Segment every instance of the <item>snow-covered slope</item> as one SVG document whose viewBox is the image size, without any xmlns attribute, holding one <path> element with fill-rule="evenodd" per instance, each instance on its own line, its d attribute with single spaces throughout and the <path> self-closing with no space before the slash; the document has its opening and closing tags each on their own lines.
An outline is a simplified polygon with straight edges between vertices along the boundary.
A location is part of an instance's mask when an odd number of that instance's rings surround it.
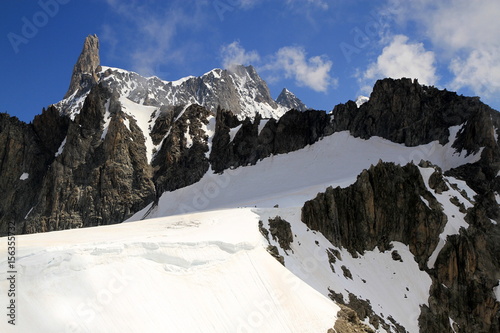
<svg viewBox="0 0 500 333">
<path fill-rule="evenodd" d="M 206 210 L 236 207 L 272 207 L 277 204 L 281 206 L 299 206 L 330 186 L 347 186 L 353 183 L 360 172 L 381 160 L 388 162 L 393 162 L 403 165 L 412 161 L 417 164 L 422 160 L 428 160 L 446 170 L 468 163 L 473 163 L 479 159 L 480 153 L 473 155 L 457 154 L 452 146 L 459 127 L 451 128 L 450 142 L 445 147 L 436 142 L 417 147 L 408 147 L 377 137 L 366 140 L 352 137 L 348 132 L 340 132 L 324 138 L 318 142 L 301 150 L 281 155 L 272 156 L 257 163 L 258 165 L 228 170 L 219 175 L 209 171 L 198 183 L 172 192 L 165 192 L 161 197 L 158 206 L 150 205 L 128 220 L 133 221 L 146 217 L 150 218 Z"/>
<path fill-rule="evenodd" d="M 375 137 L 365 140 L 352 137 L 348 132 L 340 132 L 324 138 L 315 144 L 298 151 L 271 157 L 252 166 L 226 171 L 222 174 L 207 173 L 198 183 L 172 192 L 167 192 L 160 198 L 158 206 L 150 206 L 133 216 L 130 221 L 146 218 L 236 207 L 250 207 L 264 223 L 265 228 L 270 229 L 267 220 L 279 216 L 290 223 L 294 239 L 290 251 L 284 251 L 275 240 L 271 242 L 285 258 L 285 266 L 302 280 L 325 296 L 329 296 L 332 290 L 349 300 L 349 293 L 360 299 L 369 301 L 375 314 L 383 318 L 391 318 L 411 332 L 418 332 L 418 319 L 421 305 L 428 303 L 431 280 L 428 274 L 420 270 L 407 245 L 394 241 L 393 246 L 401 256 L 402 262 L 393 260 L 390 252 L 375 251 L 354 257 L 347 250 L 333 246 L 321 233 L 311 231 L 301 220 L 301 208 L 306 200 L 313 198 L 329 186 L 346 187 L 353 183 L 360 172 L 381 160 L 394 162 L 403 165 L 410 162 L 419 163 L 422 158 L 440 166 L 445 170 L 476 161 L 481 154 L 471 155 L 457 154 L 451 146 L 453 141 L 443 147 L 437 142 L 417 147 L 408 147 Z M 456 196 L 468 207 L 471 203 L 457 191 L 442 194 L 438 200 L 445 206 L 445 213 L 449 215 L 449 220 L 436 254 L 441 249 L 448 235 L 457 234 L 460 227 L 467 225 L 455 206 L 449 204 L 450 196 Z M 471 189 L 464 183 L 449 177 L 446 182 L 457 184 L 458 188 L 470 193 Z M 332 267 L 327 251 L 336 251 L 340 257 Z M 423 177 L 426 183 L 434 168 L 420 168 Z M 390 324 L 389 330 L 379 327 L 378 332 L 397 332 L 395 324 Z M 452 140 L 455 136 L 459 127 L 450 129 Z M 353 278 L 346 278 L 344 268 L 351 272 Z"/>
<path fill-rule="evenodd" d="M 248 209 L 234 209 L 171 217 L 104 227 L 21 236 L 17 238 L 18 243 L 16 267 L 18 272 L 17 289 L 18 318 L 16 327 L 11 327 L 3 319 L 0 323 L 1 332 L 246 332 L 325 332 L 334 325 L 339 307 L 292 274 L 265 251 L 266 242 L 257 227 L 259 216 Z M 8 288 L 8 280 L 2 279 L 0 285 L 3 295 Z M 6 253 L 2 250 L 0 257 L 2 268 L 6 265 Z M 7 238 L 1 238 L 0 246 L 6 247 Z"/>
</svg>

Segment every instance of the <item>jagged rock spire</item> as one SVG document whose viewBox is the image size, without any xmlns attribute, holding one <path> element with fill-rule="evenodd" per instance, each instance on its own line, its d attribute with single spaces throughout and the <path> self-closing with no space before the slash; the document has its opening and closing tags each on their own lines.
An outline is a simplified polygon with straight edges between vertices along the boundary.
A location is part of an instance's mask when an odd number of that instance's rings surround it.
<svg viewBox="0 0 500 333">
<path fill-rule="evenodd" d="M 97 83 L 98 78 L 96 73 L 100 70 L 99 45 L 99 40 L 96 34 L 86 37 L 82 51 L 74 67 L 69 88 L 64 98 L 67 98 L 80 89 L 90 87 Z"/>
<path fill-rule="evenodd" d="M 287 108 L 288 109 L 295 109 L 299 111 L 304 111 L 308 110 L 308 107 L 294 94 L 288 90 L 289 89 L 284 88 L 278 97 L 276 101 L 279 104 Z"/>
</svg>

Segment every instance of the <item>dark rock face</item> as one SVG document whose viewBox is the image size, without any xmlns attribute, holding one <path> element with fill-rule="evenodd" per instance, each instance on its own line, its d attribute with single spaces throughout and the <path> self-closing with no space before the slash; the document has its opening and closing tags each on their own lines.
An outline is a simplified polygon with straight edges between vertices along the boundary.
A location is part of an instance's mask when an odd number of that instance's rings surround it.
<svg viewBox="0 0 500 333">
<path fill-rule="evenodd" d="M 333 128 L 331 124 L 331 117 L 322 111 L 308 111 L 302 112 L 295 110 L 290 110 L 277 121 L 273 119 L 268 120 L 259 133 L 259 125 L 263 121 L 258 115 L 253 122 L 248 118 L 242 122 L 238 121 L 231 112 L 219 109 L 216 116 L 216 129 L 210 159 L 214 171 L 220 173 L 225 169 L 254 164 L 266 157 L 276 154 L 283 154 L 303 148 L 307 145 L 312 144 L 324 137 L 333 134 Z M 231 141 L 230 129 L 241 126 Z"/>
<path fill-rule="evenodd" d="M 376 135 L 397 143 L 402 143 L 408 146 L 415 146 L 428 143 L 436 140 L 443 144 L 448 142 L 449 132 L 448 127 L 463 124 L 473 114 L 485 107 L 478 99 L 462 97 L 453 92 L 442 91 L 432 87 L 421 86 L 416 80 L 404 79 L 386 79 L 378 81 L 375 85 L 369 100 L 358 109 L 355 103 L 351 101 L 345 104 L 337 105 L 332 112 L 335 120 L 335 131 L 349 130 L 352 135 L 366 139 Z"/>
<path fill-rule="evenodd" d="M 154 179 L 157 189 L 158 196 L 165 191 L 172 191 L 192 184 L 200 180 L 202 176 L 206 173 L 209 167 L 208 150 L 208 137 L 203 129 L 203 125 L 208 125 L 208 117 L 211 113 L 206 109 L 197 105 L 190 105 L 181 116 L 174 113 L 166 114 L 158 120 L 155 125 L 158 129 L 163 128 L 162 134 L 171 123 L 168 134 L 165 138 L 161 147 L 152 162 L 154 169 Z M 174 117 L 179 117 L 174 123 Z"/>
<path fill-rule="evenodd" d="M 40 141 L 50 153 L 55 154 L 58 150 L 67 133 L 70 121 L 68 117 L 61 116 L 58 110 L 54 106 L 50 106 L 47 110 L 43 110 L 41 115 L 34 116 L 33 125 L 33 129 L 36 135 L 40 140 Z"/>
<path fill-rule="evenodd" d="M 409 245 L 410 250 L 415 257 L 421 268 L 425 268 L 428 259 L 436 247 L 439 235 L 442 231 L 447 221 L 446 216 L 442 213 L 441 206 L 434 197 L 426 188 L 418 168 L 413 163 L 402 167 L 389 163 L 380 163 L 359 174 L 356 183 L 346 188 L 328 188 L 325 193 L 321 193 L 314 199 L 306 202 L 302 210 L 302 221 L 311 229 L 320 231 L 334 245 L 345 248 L 354 255 L 378 248 L 383 251 L 391 249 L 390 242 L 397 241 Z M 429 202 L 431 209 L 420 198 L 424 198 Z"/>
<path fill-rule="evenodd" d="M 133 118 L 129 119 L 130 131 L 124 123 L 127 115 L 122 112 L 120 102 L 105 88 L 96 85 L 91 91 L 80 114 L 69 124 L 64 145 L 59 154 L 50 165 L 43 177 L 43 181 L 38 193 L 35 207 L 25 222 L 25 230 L 29 233 L 99 225 L 121 222 L 154 198 L 154 185 L 152 181 L 152 171 L 147 161 L 143 135 Z M 111 119 L 106 134 L 103 127 L 107 102 Z"/>
<path fill-rule="evenodd" d="M 37 193 L 42 185 L 44 175 L 49 165 L 54 159 L 54 154 L 67 130 L 68 118 L 59 116 L 54 110 L 50 109 L 35 118 L 34 124 L 27 124 L 5 114 L 0 114 L 0 190 L 2 194 L 0 202 L 0 235 L 6 235 L 10 223 L 15 223 L 17 233 L 25 233 L 26 231 L 22 222 L 35 204 Z M 51 132 L 44 127 L 44 126 L 57 126 Z"/>
<path fill-rule="evenodd" d="M 419 322 L 422 332 L 453 332 L 450 327 L 449 317 L 457 324 L 455 332 L 500 332 L 500 305 L 494 295 L 493 288 L 498 286 L 500 275 L 500 262 L 499 258 L 500 250 L 500 230 L 489 222 L 484 221 L 484 226 L 471 225 L 467 230 L 462 229 L 459 235 L 454 235 L 449 237 L 445 246 L 440 253 L 436 262 L 436 269 L 432 273 L 433 283 L 430 291 L 429 306 L 423 306 Z"/>
<path fill-rule="evenodd" d="M 285 252 L 291 250 L 290 244 L 293 242 L 293 236 L 291 228 L 290 223 L 278 216 L 274 218 L 269 220 L 269 231 L 273 239 L 278 242 L 280 246 Z"/>
<path fill-rule="evenodd" d="M 478 162 L 471 164 L 467 164 L 451 170 L 446 174 L 466 181 L 469 186 L 480 195 L 485 196 L 491 195 L 494 192 L 500 192 L 500 178 L 496 176 L 500 170 L 500 142 L 497 138 L 500 133 L 500 113 L 491 110 L 485 106 L 482 110 L 476 112 L 458 134 L 458 138 L 454 145 L 460 151 L 463 149 L 470 153 L 477 153 L 482 147 L 481 157 Z M 493 220 L 500 216 L 497 212 L 496 216 L 492 216 Z"/>
<path fill-rule="evenodd" d="M 433 282 L 430 292 L 429 306 L 423 307 L 419 322 L 422 332 L 453 332 L 450 328 L 449 317 L 455 322 L 454 332 L 500 332 L 500 305 L 493 291 L 498 285 L 500 277 L 500 229 L 497 224 L 500 220 L 500 206 L 495 198 L 495 192 L 499 192 L 500 149 L 493 130 L 498 131 L 500 123 L 498 113 L 491 113 L 486 110 L 480 110 L 474 114 L 459 134 L 456 144 L 470 152 L 479 152 L 479 146 L 484 147 L 480 161 L 449 170 L 446 174 L 464 180 L 476 193 L 474 207 L 468 210 L 465 219 L 469 224 L 468 229 L 461 229 L 459 234 L 448 237 L 447 242 L 437 258 L 434 270 L 430 271 Z"/>
<path fill-rule="evenodd" d="M 423 332 L 452 332 L 449 325 L 449 317 L 456 323 L 455 332 L 500 332 L 500 305 L 494 294 L 493 289 L 498 286 L 498 282 L 500 278 L 500 231 L 497 225 L 492 223 L 488 215 L 488 210 L 481 202 L 467 212 L 466 219 L 470 226 L 466 229 L 461 229 L 459 234 L 448 237 L 447 243 L 437 258 L 435 269 L 430 272 L 433 282 L 430 292 L 429 306 L 423 307 L 419 322 Z"/>
</svg>

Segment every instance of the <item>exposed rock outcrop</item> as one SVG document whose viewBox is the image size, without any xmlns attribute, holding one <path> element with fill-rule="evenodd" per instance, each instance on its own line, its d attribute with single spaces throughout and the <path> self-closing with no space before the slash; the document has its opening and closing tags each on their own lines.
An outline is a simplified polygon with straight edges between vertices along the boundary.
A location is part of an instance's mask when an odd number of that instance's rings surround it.
<svg viewBox="0 0 500 333">
<path fill-rule="evenodd" d="M 122 112 L 120 102 L 105 88 L 99 85 L 91 90 L 79 115 L 69 125 L 65 139 L 58 150 L 57 155 L 43 176 L 43 180 L 36 197 L 36 204 L 25 222 L 25 230 L 30 233 L 115 223 L 122 221 L 154 199 L 154 185 L 152 181 L 152 170 L 147 161 L 143 134 L 133 119 Z M 109 112 L 109 124 L 105 129 L 105 112 Z M 126 118 L 129 122 L 130 128 L 125 125 Z"/>
<path fill-rule="evenodd" d="M 492 110 L 485 106 L 482 109 L 473 114 L 466 124 L 458 134 L 458 137 L 454 145 L 460 152 L 463 148 L 468 153 L 478 153 L 482 149 L 480 161 L 472 164 L 466 164 L 448 171 L 446 174 L 466 181 L 469 186 L 480 195 L 486 196 L 494 192 L 500 192 L 500 178 L 497 176 L 500 170 L 500 113 Z M 494 219 L 500 217 L 497 212 L 496 216 L 490 216 Z"/>
<path fill-rule="evenodd" d="M 302 221 L 311 229 L 320 231 L 334 245 L 345 248 L 354 255 L 378 248 L 382 251 L 391 250 L 390 242 L 395 241 L 401 242 L 407 245 L 422 269 L 426 268 L 427 260 L 433 252 L 438 242 L 438 236 L 442 231 L 447 221 L 440 204 L 427 189 L 424 183 L 419 170 L 415 165 L 409 164 L 403 167 L 397 166 L 392 163 L 380 163 L 360 173 L 354 184 L 346 188 L 328 188 L 325 193 L 321 193 L 314 199 L 306 202 L 302 210 Z M 429 203 L 430 208 L 424 203 L 423 198 Z"/>
<path fill-rule="evenodd" d="M 436 268 L 432 273 L 433 283 L 430 291 L 429 306 L 424 306 L 419 321 L 421 332 L 500 332 L 500 304 L 495 296 L 494 288 L 498 287 L 498 282 L 500 278 L 500 229 L 489 221 L 484 220 L 482 225 L 477 225 L 482 221 L 474 221 L 474 218 L 484 219 L 484 213 L 480 213 L 473 210 L 468 215 L 468 222 L 472 224 L 467 230 L 461 229 L 460 234 L 448 237 L 447 243 L 440 253 L 436 262 Z M 453 330 L 450 325 L 450 317 L 456 325 Z"/>
<path fill-rule="evenodd" d="M 49 108 L 36 118 L 33 124 L 27 124 L 5 114 L 0 114 L 0 192 L 2 193 L 0 203 L 0 235 L 6 235 L 10 222 L 15 224 L 17 233 L 25 233 L 26 231 L 22 222 L 30 213 L 36 202 L 36 198 L 42 186 L 44 176 L 49 166 L 54 159 L 54 154 L 60 144 L 67 129 L 68 118 L 60 117 L 58 113 Z M 51 131 L 47 126 L 55 126 Z"/>
<path fill-rule="evenodd" d="M 80 93 L 81 94 L 96 85 L 99 79 L 97 74 L 100 70 L 99 43 L 98 37 L 95 35 L 89 35 L 85 40 L 82 51 L 74 67 L 68 91 L 63 98 L 67 98 L 76 93 Z"/>
<path fill-rule="evenodd" d="M 376 135 L 398 143 L 402 143 L 408 146 L 415 146 L 429 143 L 436 140 L 443 144 L 448 143 L 449 127 L 463 124 L 474 114 L 485 107 L 477 98 L 466 98 L 455 93 L 420 85 L 417 80 L 405 79 L 385 79 L 377 81 L 369 100 L 358 108 L 355 102 L 337 105 L 332 112 L 335 120 L 334 125 L 335 131 L 349 130 L 352 135 L 366 139 Z"/>
<path fill-rule="evenodd" d="M 332 330 L 327 333 L 331 333 L 374 333 L 374 331 L 367 325 L 361 322 L 356 312 L 353 310 L 343 305 L 340 305 L 341 309 L 337 315 L 338 317 L 334 327 L 335 331 Z"/>
<path fill-rule="evenodd" d="M 160 149 L 153 159 L 152 164 L 154 168 L 154 179 L 157 189 L 157 194 L 160 195 L 165 191 L 170 191 L 190 185 L 200 180 L 202 176 L 206 173 L 209 167 L 208 150 L 208 137 L 202 127 L 208 125 L 208 117 L 211 113 L 206 109 L 197 105 L 192 105 L 183 109 L 183 113 L 178 115 L 175 113 L 166 113 L 154 126 L 163 127 L 158 124 L 165 123 L 164 129 L 169 128 L 168 133 L 164 139 Z M 178 119 L 174 123 L 174 117 Z"/>
<path fill-rule="evenodd" d="M 274 217 L 276 218 L 269 219 L 269 231 L 273 239 L 278 242 L 281 248 L 286 251 L 290 251 L 291 249 L 290 245 L 293 241 L 293 236 L 291 228 L 290 223 L 278 216 Z"/>
</svg>

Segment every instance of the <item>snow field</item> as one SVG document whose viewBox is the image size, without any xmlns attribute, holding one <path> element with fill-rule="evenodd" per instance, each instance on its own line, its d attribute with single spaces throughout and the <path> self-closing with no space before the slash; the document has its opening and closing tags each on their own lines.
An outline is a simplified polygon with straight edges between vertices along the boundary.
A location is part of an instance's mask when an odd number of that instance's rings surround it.
<svg viewBox="0 0 500 333">
<path fill-rule="evenodd" d="M 445 147 L 436 142 L 416 147 L 408 147 L 377 137 L 373 137 L 367 140 L 352 137 L 348 131 L 336 133 L 298 151 L 269 157 L 252 166 L 242 167 L 232 170 L 227 170 L 222 174 L 214 174 L 210 169 L 198 183 L 172 192 L 164 192 L 157 207 L 150 205 L 133 216 L 127 221 L 135 221 L 145 218 L 149 218 L 225 208 L 244 207 L 273 207 L 276 203 L 283 207 L 302 206 L 304 202 L 313 198 L 320 192 L 324 192 L 328 186 L 338 186 L 345 187 L 351 185 L 362 171 L 379 162 L 379 160 L 404 165 L 412 161 L 417 164 L 423 159 L 440 166 L 445 170 L 467 163 L 471 163 L 479 159 L 480 154 L 466 156 L 455 154 L 451 141 Z M 452 129 L 451 139 L 455 137 L 458 127 Z"/>
<path fill-rule="evenodd" d="M 266 242 L 257 229 L 258 216 L 247 208 L 156 219 L 135 223 L 22 236 L 18 236 L 18 324 L 13 331 L 3 320 L 0 328 L 2 332 L 259 332 L 325 332 L 334 325 L 339 308 L 333 303 L 291 273 L 268 254 L 265 249 Z M 0 291 L 4 293 L 8 281 L 1 279 Z M 6 254 L 1 253 L 0 264 L 6 265 Z M 0 246 L 6 246 L 6 238 L 1 238 Z"/>
</svg>

